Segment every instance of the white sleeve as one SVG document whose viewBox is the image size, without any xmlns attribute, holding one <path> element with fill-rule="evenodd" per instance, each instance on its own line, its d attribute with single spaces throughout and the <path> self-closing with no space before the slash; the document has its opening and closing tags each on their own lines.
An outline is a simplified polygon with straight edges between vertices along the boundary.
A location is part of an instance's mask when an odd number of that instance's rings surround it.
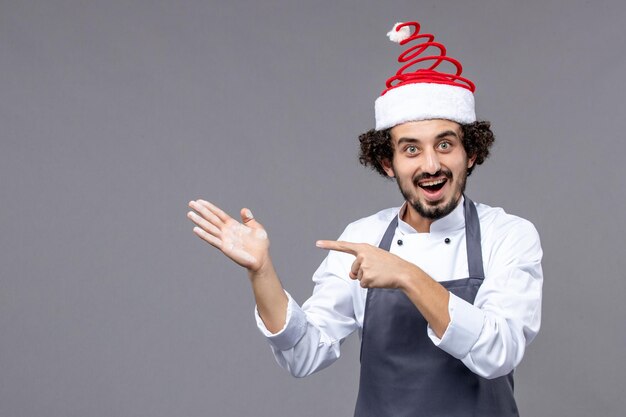
<svg viewBox="0 0 626 417">
<path fill-rule="evenodd" d="M 432 341 L 443 350 L 462 361 L 473 372 L 486 378 L 495 378 L 510 373 L 520 362 L 525 352 L 525 348 L 536 336 L 540 328 L 543 273 L 541 266 L 542 252 L 539 237 L 533 225 L 526 221 L 520 221 L 499 240 L 489 255 L 489 263 L 485 267 L 485 279 L 477 294 L 473 305 L 454 295 L 450 294 L 449 309 L 451 321 L 440 340 L 429 326 L 428 333 Z"/>
<path fill-rule="evenodd" d="M 346 262 L 350 265 L 352 261 L 347 255 L 331 251 L 315 273 L 313 279 L 315 285 L 313 294 L 301 307 L 287 294 L 289 298 L 286 325 L 278 332 L 273 334 L 267 330 L 257 312 L 255 312 L 258 327 L 268 340 L 278 364 L 296 377 L 304 377 L 328 366 L 340 357 L 340 345 L 346 337 L 359 328 L 354 312 L 351 284 L 347 277 Z"/>
</svg>

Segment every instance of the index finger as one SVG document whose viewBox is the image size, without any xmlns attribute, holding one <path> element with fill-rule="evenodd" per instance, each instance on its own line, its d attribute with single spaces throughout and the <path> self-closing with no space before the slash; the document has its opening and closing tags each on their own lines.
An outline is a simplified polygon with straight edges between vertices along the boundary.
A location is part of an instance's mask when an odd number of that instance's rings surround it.
<svg viewBox="0 0 626 417">
<path fill-rule="evenodd" d="M 320 240 L 316 242 L 316 246 L 320 248 L 329 250 L 333 250 L 350 254 L 357 256 L 359 248 L 361 244 L 357 243 L 341 241 Z"/>
</svg>

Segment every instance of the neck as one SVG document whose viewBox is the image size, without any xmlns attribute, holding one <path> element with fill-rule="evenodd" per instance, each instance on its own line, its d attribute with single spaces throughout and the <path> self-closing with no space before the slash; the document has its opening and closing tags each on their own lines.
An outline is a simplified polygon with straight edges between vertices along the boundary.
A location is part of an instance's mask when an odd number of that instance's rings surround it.
<svg viewBox="0 0 626 417">
<path fill-rule="evenodd" d="M 401 219 L 415 229 L 419 233 L 430 233 L 430 227 L 434 220 L 422 216 L 414 209 L 410 203 L 406 202 L 405 207 L 404 213 L 401 215 Z"/>
</svg>

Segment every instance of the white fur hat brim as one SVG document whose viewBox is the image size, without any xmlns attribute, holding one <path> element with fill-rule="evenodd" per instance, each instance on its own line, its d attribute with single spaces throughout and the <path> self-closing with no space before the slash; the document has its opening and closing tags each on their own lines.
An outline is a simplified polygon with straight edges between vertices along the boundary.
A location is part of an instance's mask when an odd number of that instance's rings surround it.
<svg viewBox="0 0 626 417">
<path fill-rule="evenodd" d="M 376 99 L 375 106 L 376 130 L 383 130 L 406 122 L 433 119 L 445 119 L 454 121 L 461 124 L 471 123 L 476 121 L 474 96 L 472 92 L 465 88 L 446 84 L 426 83 L 414 83 L 400 86 L 392 89 Z"/>
</svg>

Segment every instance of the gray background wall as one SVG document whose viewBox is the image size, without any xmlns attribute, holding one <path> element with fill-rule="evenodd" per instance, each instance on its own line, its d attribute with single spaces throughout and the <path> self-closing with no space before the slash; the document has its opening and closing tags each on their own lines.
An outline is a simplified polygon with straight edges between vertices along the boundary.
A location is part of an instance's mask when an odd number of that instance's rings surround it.
<svg viewBox="0 0 626 417">
<path fill-rule="evenodd" d="M 351 416 L 358 382 L 358 338 L 347 340 L 344 355 L 333 367 L 303 380 L 295 380 L 277 367 L 252 318 L 253 303 L 245 273 L 195 237 L 185 216 L 188 200 L 204 196 L 234 214 L 249 205 L 270 232 L 274 257 L 282 280 L 297 300 L 304 301 L 312 289 L 310 275 L 326 254 L 313 246 L 316 239 L 337 237 L 349 221 L 402 202 L 395 185 L 358 166 L 356 136 L 373 126 L 373 103 L 395 66 L 399 49 L 383 36 L 396 20 L 417 19 L 464 64 L 466 75 L 477 83 L 478 117 L 492 121 L 497 137 L 493 157 L 470 178 L 468 193 L 475 200 L 503 207 L 536 223 L 545 251 L 545 289 L 543 329 L 518 369 L 516 386 L 520 409 L 525 416 L 623 416 L 626 409 L 624 231 L 623 139 L 626 5 L 621 1 L 342 1 L 103 1 L 0 1 L 0 416 Z"/>
</svg>

